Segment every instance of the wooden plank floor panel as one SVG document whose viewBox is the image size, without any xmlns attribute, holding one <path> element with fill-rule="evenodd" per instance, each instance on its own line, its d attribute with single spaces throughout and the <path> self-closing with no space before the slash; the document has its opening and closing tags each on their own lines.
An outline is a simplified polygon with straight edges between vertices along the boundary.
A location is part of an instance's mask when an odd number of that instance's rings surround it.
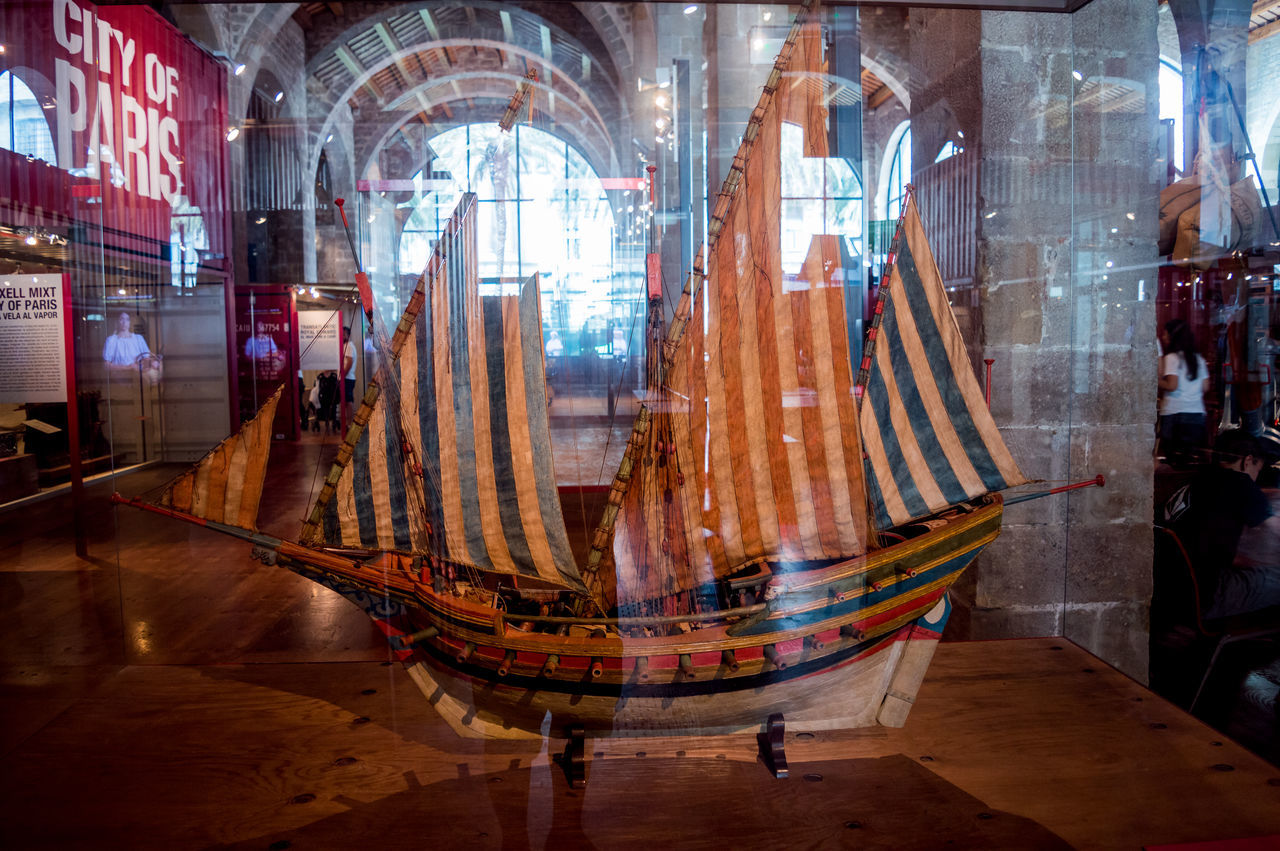
<svg viewBox="0 0 1280 851">
<path fill-rule="evenodd" d="M 1280 833 L 1280 769 L 1225 740 L 1223 736 L 1071 644 L 1053 639 L 940 646 L 939 659 L 923 686 L 907 730 L 935 771 L 996 807 L 1010 808 L 1045 825 L 1071 825 L 1067 833 L 1078 847 L 1122 847 L 1158 842 L 1191 841 Z"/>
<path fill-rule="evenodd" d="M 240 847 L 348 847 L 375 841 L 381 847 L 650 847 L 656 840 L 678 848 L 801 847 L 1122 848 L 1280 833 L 1280 772 L 1072 646 L 1053 640 L 943 644 L 907 727 L 788 736 L 792 778 L 775 781 L 759 763 L 751 736 L 598 739 L 593 741 L 588 789 L 570 791 L 553 757 L 563 745 L 457 739 L 434 714 L 398 665 L 366 663 L 126 667 L 9 752 L 0 791 L 0 822 L 12 848 L 33 844 L 105 847 L 195 847 L 239 843 Z"/>
</svg>

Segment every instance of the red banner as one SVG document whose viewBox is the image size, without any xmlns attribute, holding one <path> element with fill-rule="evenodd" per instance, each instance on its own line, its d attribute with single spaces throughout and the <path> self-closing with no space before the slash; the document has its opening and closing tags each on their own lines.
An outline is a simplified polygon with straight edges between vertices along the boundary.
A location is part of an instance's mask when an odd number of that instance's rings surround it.
<svg viewBox="0 0 1280 851">
<path fill-rule="evenodd" d="M 51 135 L 56 168 L 73 176 L 78 203 L 100 203 L 102 232 L 106 245 L 134 256 L 166 258 L 174 251 L 198 253 L 201 265 L 227 269 L 225 136 L 227 121 L 225 69 L 148 7 L 134 6 L 99 7 L 79 0 L 10 0 L 0 5 L 0 30 L 5 44 L 0 63 L 41 107 Z M 72 199 L 17 192 L 58 182 L 22 175 L 22 164 L 10 161 L 0 172 L 0 202 L 13 205 L 14 217 L 37 221 L 54 212 L 53 219 L 36 223 L 57 226 L 57 214 L 66 214 Z M 36 159 L 27 164 L 33 170 L 48 168 Z"/>
</svg>

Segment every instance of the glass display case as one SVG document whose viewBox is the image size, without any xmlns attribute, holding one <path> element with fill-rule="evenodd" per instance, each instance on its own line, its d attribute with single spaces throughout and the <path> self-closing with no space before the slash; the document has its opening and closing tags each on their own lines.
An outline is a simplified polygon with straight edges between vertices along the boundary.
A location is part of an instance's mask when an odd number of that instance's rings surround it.
<svg viewBox="0 0 1280 851">
<path fill-rule="evenodd" d="M 93 4 L 66 0 L 20 0 L 0 7 L 0 517 L 11 533 L 9 578 L 25 591 L 2 605 L 7 666 L 207 665 L 312 661 L 397 662 L 454 729 L 495 736 L 694 734 L 760 727 L 775 711 L 815 730 L 903 722 L 938 642 L 1059 635 L 1275 759 L 1250 705 L 1276 706 L 1274 645 L 1253 640 L 1280 627 L 1278 300 L 1280 296 L 1280 11 L 1264 1 L 1225 8 L 1118 0 L 1036 11 L 970 4 L 516 3 Z M 67 643 L 38 641 L 45 623 L 86 611 Z M 113 490 L 182 519 L 109 504 Z"/>
</svg>

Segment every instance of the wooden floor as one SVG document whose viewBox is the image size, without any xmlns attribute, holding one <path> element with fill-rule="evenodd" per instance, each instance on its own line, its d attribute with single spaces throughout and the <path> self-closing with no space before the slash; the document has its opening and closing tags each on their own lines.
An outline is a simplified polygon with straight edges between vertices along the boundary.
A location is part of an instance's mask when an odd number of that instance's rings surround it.
<svg viewBox="0 0 1280 851">
<path fill-rule="evenodd" d="M 1280 771 L 1064 640 L 942 644 L 906 727 L 787 736 L 791 778 L 775 781 L 760 763 L 752 736 L 593 740 L 587 789 L 571 791 L 555 759 L 564 742 L 496 743 L 457 739 L 431 711 L 363 614 L 336 596 L 285 571 L 250 562 L 246 546 L 133 512 L 108 509 L 101 488 L 91 498 L 89 563 L 73 558 L 64 504 L 49 500 L 0 519 L 0 847 L 169 848 L 217 847 L 270 848 L 710 848 L 1124 848 L 1280 835 Z M 272 477 L 297 484 L 268 498 L 263 526 L 285 535 L 298 525 L 314 463 L 328 448 L 312 443 L 278 453 Z M 151 469 L 116 484 L 133 492 L 162 480 L 167 471 Z"/>
</svg>

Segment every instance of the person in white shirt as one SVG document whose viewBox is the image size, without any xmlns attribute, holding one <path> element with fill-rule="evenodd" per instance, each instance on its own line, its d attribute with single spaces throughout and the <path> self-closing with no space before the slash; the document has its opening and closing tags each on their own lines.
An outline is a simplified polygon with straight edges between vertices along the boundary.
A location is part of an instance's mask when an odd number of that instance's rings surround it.
<svg viewBox="0 0 1280 851">
<path fill-rule="evenodd" d="M 143 336 L 132 332 L 131 315 L 127 312 L 122 312 L 118 315 L 116 332 L 107 338 L 104 346 L 103 357 L 109 368 L 137 369 L 139 358 L 151 353 Z"/>
<path fill-rule="evenodd" d="M 1208 374 L 1207 364 L 1198 352 L 1194 336 L 1188 324 L 1183 319 L 1173 319 L 1166 323 L 1159 333 L 1163 354 L 1160 367 L 1159 388 L 1161 392 L 1159 433 L 1162 451 L 1169 462 L 1176 466 L 1194 459 L 1195 453 L 1205 445 L 1207 435 L 1204 396 Z"/>
<path fill-rule="evenodd" d="M 345 402 L 351 405 L 354 401 L 354 396 L 356 380 L 356 349 L 350 337 L 350 326 L 343 328 L 343 337 L 344 341 L 343 348 L 342 372 L 344 379 Z"/>
</svg>

